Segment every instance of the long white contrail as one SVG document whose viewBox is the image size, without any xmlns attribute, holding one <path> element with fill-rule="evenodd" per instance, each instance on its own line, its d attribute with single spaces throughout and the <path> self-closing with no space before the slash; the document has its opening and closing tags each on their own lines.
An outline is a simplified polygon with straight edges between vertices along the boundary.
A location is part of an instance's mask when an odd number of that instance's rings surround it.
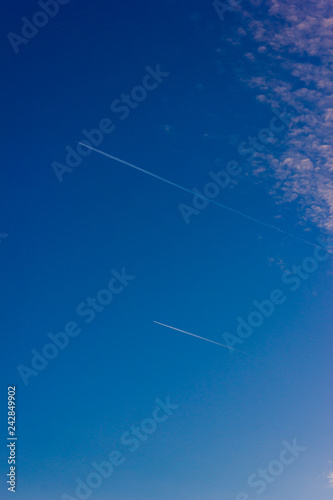
<svg viewBox="0 0 333 500">
<path fill-rule="evenodd" d="M 201 195 L 195 193 L 191 190 L 175 183 L 155 174 L 134 165 L 128 162 L 104 152 L 84 143 L 80 142 L 78 143 L 94 151 L 111 159 L 131 167 L 135 169 L 160 180 L 175 187 L 207 201 L 211 203 L 221 207 L 238 215 L 246 218 L 252 221 L 260 224 L 271 229 L 273 229 L 290 237 L 314 247 L 321 248 L 321 246 L 313 243 L 289 233 L 273 225 L 264 222 L 230 207 L 220 203 Z"/>
<path fill-rule="evenodd" d="M 184 333 L 188 335 L 193 336 L 200 339 L 229 349 L 235 351 L 245 354 L 248 354 L 228 346 L 221 344 L 211 340 L 194 334 L 177 328 L 155 321 L 152 321 L 155 323 L 168 328 Z"/>
</svg>

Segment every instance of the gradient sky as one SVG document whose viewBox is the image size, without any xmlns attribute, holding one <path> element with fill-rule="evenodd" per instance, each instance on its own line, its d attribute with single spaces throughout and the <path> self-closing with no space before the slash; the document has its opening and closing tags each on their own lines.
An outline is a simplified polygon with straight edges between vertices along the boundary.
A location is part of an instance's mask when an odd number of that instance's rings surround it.
<svg viewBox="0 0 333 500">
<path fill-rule="evenodd" d="M 235 500 L 242 491 L 252 499 L 325 500 L 333 497 L 328 476 L 333 470 L 332 439 L 332 334 L 332 255 L 293 292 L 281 276 L 314 254 L 316 241 L 333 235 L 332 66 L 333 7 L 330 1 L 244 1 L 221 20 L 212 3 L 196 1 L 92 2 L 72 0 L 61 6 L 53 19 L 15 53 L 6 34 L 21 34 L 23 15 L 30 20 L 40 8 L 37 2 L 20 1 L 8 3 L 1 19 L 3 72 L 1 214 L 1 237 L 3 359 L 1 365 L 2 395 L 1 498 L 11 498 L 6 489 L 6 395 L 9 384 L 17 387 L 17 500 L 61 499 L 64 492 L 75 497 L 76 477 L 83 479 L 116 448 L 122 451 L 125 461 L 89 498 L 99 500 Z M 208 173 L 223 170 L 230 159 L 239 162 L 243 170 L 214 200 L 296 236 L 299 240 L 212 204 L 184 221 L 178 205 L 192 206 L 194 196 L 93 152 L 59 182 L 52 165 L 65 162 L 67 145 L 75 149 L 85 130 L 95 129 L 103 118 L 111 119 L 115 128 L 98 144 L 98 148 L 191 190 L 202 190 L 211 179 Z M 287 298 L 239 348 L 246 356 L 157 325 L 155 320 L 224 344 L 226 331 L 235 335 L 238 315 L 245 319 L 254 308 L 253 300 L 262 301 L 279 287 Z M 48 334 L 60 332 L 69 321 L 76 321 L 82 332 L 25 386 L 16 366 L 31 366 L 32 348 L 40 352 L 49 341 Z M 294 440 L 307 449 L 260 495 L 246 483 L 249 476 L 278 458 L 285 440 Z M 179 406 L 133 454 L 119 442 L 122 434 L 152 415 L 156 398 L 166 399 Z M 79 304 L 106 287 L 114 271 L 123 269 L 135 278 L 89 324 L 75 312 Z M 148 69 L 157 67 L 169 74 L 124 120 L 109 105 L 142 83 Z M 249 136 L 256 137 L 284 105 L 291 117 L 289 125 L 252 158 L 241 152 Z"/>
</svg>

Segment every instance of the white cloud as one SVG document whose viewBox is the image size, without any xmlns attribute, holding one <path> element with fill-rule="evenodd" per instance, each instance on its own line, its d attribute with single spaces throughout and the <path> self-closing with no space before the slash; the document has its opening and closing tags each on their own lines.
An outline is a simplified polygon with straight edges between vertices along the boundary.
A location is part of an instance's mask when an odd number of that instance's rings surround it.
<svg viewBox="0 0 333 500">
<path fill-rule="evenodd" d="M 248 36 L 258 48 L 250 51 L 256 53 L 255 57 L 249 57 L 248 46 L 249 39 L 244 40 L 244 54 L 248 64 L 252 65 L 251 74 L 255 73 L 254 77 L 243 79 L 247 84 L 258 91 L 257 100 L 275 106 L 286 106 L 294 118 L 284 137 L 283 146 L 274 147 L 267 153 L 257 155 L 256 172 L 262 172 L 263 167 L 267 174 L 271 173 L 276 179 L 276 186 L 271 192 L 285 202 L 297 201 L 304 219 L 312 222 L 325 231 L 333 234 L 333 40 L 333 2 L 329 0 L 251 0 L 254 9 L 250 11 L 242 10 Z"/>
<path fill-rule="evenodd" d="M 333 471 L 329 473 L 328 476 L 329 485 L 332 489 L 333 487 Z"/>
</svg>

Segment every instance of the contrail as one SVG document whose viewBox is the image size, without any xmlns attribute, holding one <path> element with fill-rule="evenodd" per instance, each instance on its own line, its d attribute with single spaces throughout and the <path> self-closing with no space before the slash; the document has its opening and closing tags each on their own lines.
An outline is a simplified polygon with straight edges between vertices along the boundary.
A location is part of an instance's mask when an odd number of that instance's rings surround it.
<svg viewBox="0 0 333 500">
<path fill-rule="evenodd" d="M 186 331 L 167 325 L 160 323 L 156 321 L 152 321 L 155 323 L 168 328 L 181 332 L 200 339 L 229 349 L 245 354 L 248 354 L 246 353 L 222 344 L 216 342 L 202 337 Z"/>
<path fill-rule="evenodd" d="M 273 225 L 264 222 L 230 207 L 215 201 L 204 196 L 199 194 L 195 193 L 191 190 L 166 179 L 160 176 L 143 169 L 132 164 L 128 162 L 92 147 L 91 146 L 81 142 L 78 143 L 94 151 L 111 159 L 119 162 L 162 181 L 166 183 L 193 195 L 206 200 L 211 203 L 221 207 L 238 215 L 260 224 L 271 229 L 278 231 L 292 238 L 317 248 L 322 248 L 321 246 L 313 243 L 289 233 Z"/>
</svg>

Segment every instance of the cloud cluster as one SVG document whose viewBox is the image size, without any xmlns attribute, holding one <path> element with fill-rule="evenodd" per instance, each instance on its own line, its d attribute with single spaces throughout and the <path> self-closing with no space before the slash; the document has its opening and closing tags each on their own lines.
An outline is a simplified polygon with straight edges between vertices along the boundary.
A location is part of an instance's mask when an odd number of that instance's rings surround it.
<svg viewBox="0 0 333 500">
<path fill-rule="evenodd" d="M 250 0 L 249 8 L 242 10 L 245 29 L 240 28 L 235 36 L 237 43 L 244 45 L 244 59 L 252 77 L 243 77 L 244 81 L 252 88 L 258 91 L 257 99 L 272 106 L 286 105 L 293 117 L 283 145 L 269 152 L 258 153 L 256 164 L 259 173 L 264 166 L 266 173 L 272 173 L 275 181 L 271 194 L 277 196 L 284 202 L 296 201 L 304 220 L 309 221 L 329 233 L 333 233 L 333 145 L 332 141 L 333 123 L 333 2 L 329 0 L 265 0 Z"/>
</svg>

